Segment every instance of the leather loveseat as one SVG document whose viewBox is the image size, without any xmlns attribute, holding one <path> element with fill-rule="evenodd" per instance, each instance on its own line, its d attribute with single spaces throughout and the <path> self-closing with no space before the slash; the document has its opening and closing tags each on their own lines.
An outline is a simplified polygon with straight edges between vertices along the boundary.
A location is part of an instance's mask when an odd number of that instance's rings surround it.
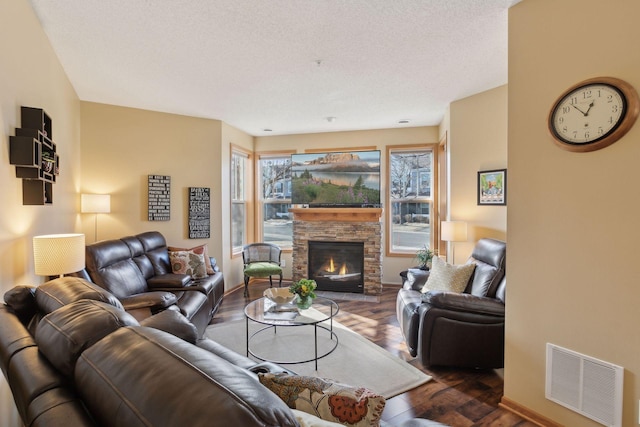
<svg viewBox="0 0 640 427">
<path fill-rule="evenodd" d="M 213 273 L 203 278 L 195 279 L 185 274 L 173 274 L 166 241 L 162 233 L 152 231 L 117 239 L 97 242 L 86 247 L 86 270 L 74 274 L 98 285 L 118 298 L 126 310 L 139 320 L 166 309 L 178 310 L 195 325 L 201 337 L 223 298 L 224 288 L 224 280 L 214 258 L 210 258 Z"/>
<path fill-rule="evenodd" d="M 447 366 L 471 368 L 501 368 L 504 364 L 504 338 L 506 278 L 505 274 L 506 252 L 506 243 L 498 240 L 484 238 L 478 241 L 467 263 L 474 263 L 476 267 L 463 293 L 431 290 L 423 294 L 421 290 L 429 277 L 429 272 L 414 268 L 400 274 L 403 279 L 403 287 L 398 293 L 396 303 L 396 314 L 409 351 L 412 356 L 417 356 L 424 366 Z"/>
</svg>

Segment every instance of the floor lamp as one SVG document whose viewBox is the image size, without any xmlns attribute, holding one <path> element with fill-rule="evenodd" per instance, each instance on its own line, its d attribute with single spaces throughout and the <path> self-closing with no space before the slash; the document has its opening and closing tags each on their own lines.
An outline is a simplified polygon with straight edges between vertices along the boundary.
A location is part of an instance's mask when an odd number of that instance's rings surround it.
<svg viewBox="0 0 640 427">
<path fill-rule="evenodd" d="M 85 268 L 85 234 L 53 234 L 49 235 L 34 236 L 33 241 L 34 265 L 35 274 L 42 276 L 58 276 L 62 277 L 65 274 L 77 272 Z"/>
<path fill-rule="evenodd" d="M 451 264 L 455 264 L 455 247 L 453 242 L 458 242 L 467 241 L 467 223 L 462 221 L 441 221 L 441 240 L 452 243 L 451 247 L 452 249 L 452 260 Z"/>
<path fill-rule="evenodd" d="M 95 213 L 94 243 L 97 241 L 97 234 L 98 214 L 103 213 L 110 213 L 110 194 L 81 194 L 81 213 Z"/>
</svg>

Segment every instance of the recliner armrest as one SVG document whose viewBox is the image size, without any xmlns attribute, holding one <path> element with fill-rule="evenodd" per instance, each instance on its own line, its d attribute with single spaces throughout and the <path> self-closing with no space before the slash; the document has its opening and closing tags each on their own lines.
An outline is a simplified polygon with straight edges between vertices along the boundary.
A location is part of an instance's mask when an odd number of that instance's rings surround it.
<svg viewBox="0 0 640 427">
<path fill-rule="evenodd" d="M 458 293 L 443 291 L 429 291 L 422 295 L 422 301 L 429 304 L 434 307 L 464 312 L 469 312 L 504 317 L 505 313 L 505 306 L 503 302 L 495 298 L 481 297 L 464 293 Z"/>
<path fill-rule="evenodd" d="M 177 299 L 176 295 L 170 292 L 165 292 L 156 291 L 152 292 L 148 292 L 139 294 L 136 294 L 120 299 L 120 301 L 126 311 L 146 308 L 152 308 L 159 309 L 166 308 L 176 303 Z"/>
<path fill-rule="evenodd" d="M 153 290 L 166 290 L 183 288 L 190 285 L 191 280 L 191 276 L 184 274 L 166 274 L 154 276 L 148 279 L 147 282 L 148 287 Z"/>
</svg>

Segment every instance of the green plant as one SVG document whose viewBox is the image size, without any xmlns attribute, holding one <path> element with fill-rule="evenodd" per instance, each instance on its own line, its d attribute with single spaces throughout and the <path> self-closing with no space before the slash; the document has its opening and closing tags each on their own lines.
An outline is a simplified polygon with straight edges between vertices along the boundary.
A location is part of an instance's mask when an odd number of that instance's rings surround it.
<svg viewBox="0 0 640 427">
<path fill-rule="evenodd" d="M 423 248 L 419 249 L 416 253 L 415 259 L 416 258 L 419 264 L 420 268 L 425 269 L 428 267 L 428 263 L 431 261 L 434 255 L 434 251 L 430 250 L 427 245 L 424 245 Z"/>
<path fill-rule="evenodd" d="M 301 297 L 306 297 L 310 296 L 312 298 L 316 298 L 315 291 L 317 284 L 315 280 L 307 279 L 302 279 L 297 282 L 294 282 L 289 288 L 290 292 L 298 295 Z"/>
</svg>

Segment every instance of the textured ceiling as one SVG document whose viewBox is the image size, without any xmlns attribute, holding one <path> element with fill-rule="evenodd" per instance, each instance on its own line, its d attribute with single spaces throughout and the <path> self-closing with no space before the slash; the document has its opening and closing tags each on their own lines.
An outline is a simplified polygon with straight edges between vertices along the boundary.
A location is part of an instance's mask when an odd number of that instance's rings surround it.
<svg viewBox="0 0 640 427">
<path fill-rule="evenodd" d="M 254 136 L 431 125 L 439 125 L 449 102 L 507 83 L 507 9 L 518 0 L 55 0 L 29 0 L 81 100 L 222 120 Z M 398 120 L 409 120 L 409 124 L 399 124 Z"/>
</svg>

